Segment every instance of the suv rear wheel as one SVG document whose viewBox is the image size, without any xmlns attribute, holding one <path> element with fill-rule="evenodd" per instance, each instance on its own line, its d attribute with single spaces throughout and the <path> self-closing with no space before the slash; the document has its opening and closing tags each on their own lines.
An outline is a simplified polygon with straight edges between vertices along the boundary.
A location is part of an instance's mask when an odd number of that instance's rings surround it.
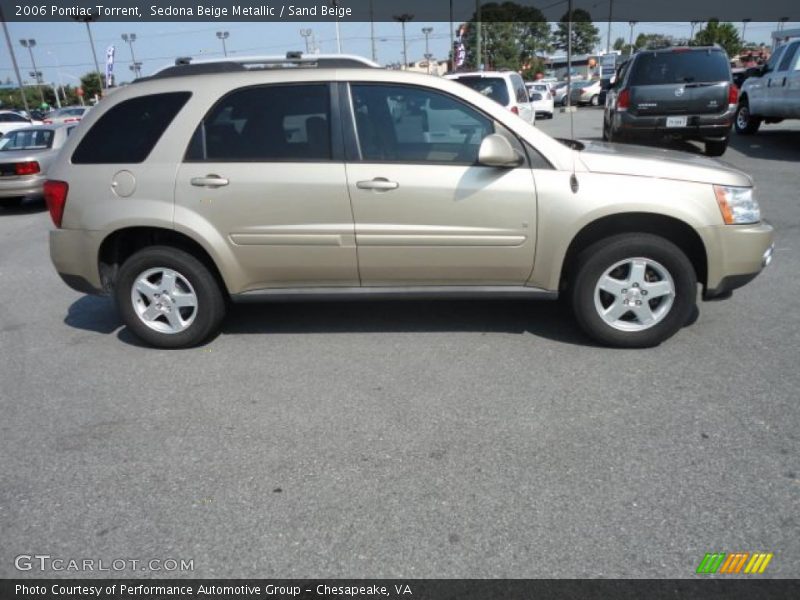
<svg viewBox="0 0 800 600">
<path fill-rule="evenodd" d="M 751 115 L 747 99 L 745 98 L 740 101 L 736 114 L 734 122 L 735 129 L 738 134 L 747 135 L 756 133 L 761 124 L 761 119 Z"/>
<path fill-rule="evenodd" d="M 190 347 L 201 343 L 218 330 L 225 313 L 225 302 L 219 285 L 210 270 L 192 255 L 180 249 L 164 246 L 154 246 L 139 251 L 125 261 L 121 267 L 114 291 L 116 302 L 124 323 L 141 339 L 151 345 L 164 348 Z"/>
<path fill-rule="evenodd" d="M 579 257 L 572 288 L 572 305 L 577 321 L 588 335 L 603 344 L 617 347 L 638 348 L 655 346 L 669 338 L 688 322 L 696 307 L 696 275 L 691 262 L 679 248 L 667 240 L 651 234 L 621 234 L 597 242 L 582 252 Z"/>
</svg>

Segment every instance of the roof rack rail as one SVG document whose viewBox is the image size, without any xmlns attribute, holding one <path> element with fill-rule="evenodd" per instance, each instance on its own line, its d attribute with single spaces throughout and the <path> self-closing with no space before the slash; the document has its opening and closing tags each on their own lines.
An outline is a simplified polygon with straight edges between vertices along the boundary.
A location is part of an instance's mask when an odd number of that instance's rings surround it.
<svg viewBox="0 0 800 600">
<path fill-rule="evenodd" d="M 197 60 L 191 57 L 177 57 L 173 65 L 169 65 L 157 71 L 148 77 L 137 79 L 138 81 L 185 76 L 267 69 L 292 68 L 381 68 L 378 64 L 365 58 L 356 55 L 340 54 L 314 54 L 306 55 L 298 51 L 292 51 L 283 56 L 258 56 L 228 57 L 220 59 L 201 59 Z"/>
</svg>

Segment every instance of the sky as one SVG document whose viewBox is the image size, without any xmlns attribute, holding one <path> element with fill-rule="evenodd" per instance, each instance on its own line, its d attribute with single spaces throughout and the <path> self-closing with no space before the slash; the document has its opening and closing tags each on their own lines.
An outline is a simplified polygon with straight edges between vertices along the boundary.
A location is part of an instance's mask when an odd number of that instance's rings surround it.
<svg viewBox="0 0 800 600">
<path fill-rule="evenodd" d="M 129 23 L 99 21 L 91 25 L 98 57 L 103 69 L 106 48 L 113 44 L 116 49 L 116 74 L 118 83 L 132 79 L 129 67 L 131 60 L 129 47 L 121 38 L 121 33 L 134 33 L 138 36 L 133 49 L 145 75 L 174 62 L 176 56 L 219 58 L 223 56 L 222 44 L 216 36 L 217 31 L 228 31 L 227 47 L 230 56 L 265 55 L 282 54 L 289 50 L 305 50 L 305 44 L 300 29 L 312 29 L 323 54 L 337 52 L 335 22 L 289 23 L 247 22 L 215 23 L 169 23 L 165 22 Z M 15 23 L 7 24 L 16 57 L 24 80 L 31 79 L 28 74 L 32 69 L 30 54 L 19 43 L 19 39 L 35 39 L 34 59 L 46 82 L 57 83 L 74 86 L 82 75 L 93 69 L 93 61 L 85 25 L 72 22 L 54 23 Z M 436 58 L 446 59 L 449 48 L 449 24 L 445 22 L 425 23 L 412 21 L 405 26 L 409 61 L 422 59 L 425 52 L 425 38 L 422 27 L 433 27 L 429 48 Z M 374 26 L 378 61 L 382 64 L 402 61 L 402 40 L 400 24 L 395 22 L 376 22 Z M 341 22 L 340 27 L 343 52 L 371 57 L 370 22 Z M 659 33 L 682 37 L 689 36 L 690 24 L 684 23 L 638 23 L 634 30 L 634 38 L 640 33 Z M 776 29 L 776 23 L 752 22 L 747 25 L 746 36 L 748 42 L 770 44 L 770 33 Z M 6 42 L 0 42 L 0 82 L 15 78 Z M 618 37 L 629 38 L 630 30 L 628 22 L 613 22 L 611 42 Z M 604 48 L 606 43 L 607 23 L 597 22 Z M 786 29 L 799 27 L 798 23 L 786 23 Z"/>
</svg>

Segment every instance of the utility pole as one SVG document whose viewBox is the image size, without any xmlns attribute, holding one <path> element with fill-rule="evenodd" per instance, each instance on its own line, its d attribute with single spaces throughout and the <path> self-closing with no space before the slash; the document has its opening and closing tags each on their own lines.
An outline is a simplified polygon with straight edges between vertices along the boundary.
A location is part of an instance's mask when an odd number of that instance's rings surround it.
<svg viewBox="0 0 800 600">
<path fill-rule="evenodd" d="M 430 74 L 431 72 L 430 65 L 430 61 L 433 55 L 429 52 L 429 36 L 433 31 L 433 27 L 423 27 L 422 32 L 425 37 L 425 52 L 424 56 L 426 60 L 427 68 L 427 73 Z"/>
<path fill-rule="evenodd" d="M 402 30 L 403 52 L 403 62 L 404 60 L 403 70 L 405 70 L 408 66 L 407 46 L 406 37 L 406 31 L 405 26 L 407 22 L 413 20 L 414 15 L 406 13 L 401 14 L 393 16 L 393 19 L 401 23 Z"/>
<path fill-rule="evenodd" d="M 2 24 L 13 67 L 19 87 L 23 105 L 25 110 L 29 113 L 29 108 L 23 84 L 18 65 L 4 15 L 2 11 L 2 6 L 0 6 L 0 21 Z"/>
<path fill-rule="evenodd" d="M 342 50 L 341 39 L 338 6 L 338 0 L 331 0 L 330 5 L 334 8 L 335 12 L 335 25 L 337 48 L 337 53 L 341 54 Z"/>
<path fill-rule="evenodd" d="M 690 24 L 690 31 L 689 44 L 692 44 L 691 43 L 694 38 L 694 31 L 696 26 L 702 22 L 700 21 L 691 21 Z"/>
<path fill-rule="evenodd" d="M 611 49 L 611 29 L 613 10 L 613 0 L 610 0 L 609 5 L 609 10 L 607 32 L 607 41 L 606 54 L 610 53 Z"/>
<path fill-rule="evenodd" d="M 753 20 L 749 18 L 745 18 L 741 20 L 743 24 L 742 33 L 742 43 L 745 44 L 745 36 L 747 24 Z"/>
<path fill-rule="evenodd" d="M 122 40 L 128 44 L 130 49 L 131 59 L 131 70 L 133 71 L 135 78 L 141 77 L 140 67 L 142 63 L 136 61 L 133 45 L 137 38 L 135 33 L 126 34 L 128 33 L 122 33 L 121 36 Z"/>
<path fill-rule="evenodd" d="M 481 4 L 480 0 L 476 0 L 476 45 L 477 67 L 478 72 L 483 70 L 482 43 L 482 34 L 481 11 Z"/>
<path fill-rule="evenodd" d="M 230 37 L 229 31 L 216 31 L 216 37 L 221 40 L 223 48 L 224 56 L 227 57 L 228 55 L 226 41 Z"/>
<path fill-rule="evenodd" d="M 633 45 L 633 36 L 634 26 L 639 22 L 635 21 L 629 21 L 630 31 L 629 46 L 630 50 L 630 54 L 632 55 L 634 50 Z"/>
<path fill-rule="evenodd" d="M 377 63 L 377 54 L 374 24 L 374 11 L 373 0 L 370 0 L 370 28 L 371 48 L 372 60 Z"/>
<path fill-rule="evenodd" d="M 304 38 L 306 50 L 306 53 L 310 53 L 309 37 L 314 33 L 311 29 L 300 29 L 300 35 Z"/>
<path fill-rule="evenodd" d="M 91 21 L 95 20 L 96 17 L 87 16 L 85 17 L 75 17 L 75 20 L 82 22 L 86 25 L 87 32 L 90 43 L 92 53 L 96 72 L 99 80 L 100 94 L 101 97 L 103 94 L 103 90 L 105 86 L 105 78 L 100 69 L 90 25 Z"/>
<path fill-rule="evenodd" d="M 33 69 L 29 74 L 34 78 L 41 102 L 43 105 L 45 102 L 42 87 L 42 80 L 41 73 L 37 68 L 32 50 L 36 45 L 36 39 L 28 38 L 30 39 L 21 39 L 20 44 L 28 50 L 30 57 Z"/>
</svg>

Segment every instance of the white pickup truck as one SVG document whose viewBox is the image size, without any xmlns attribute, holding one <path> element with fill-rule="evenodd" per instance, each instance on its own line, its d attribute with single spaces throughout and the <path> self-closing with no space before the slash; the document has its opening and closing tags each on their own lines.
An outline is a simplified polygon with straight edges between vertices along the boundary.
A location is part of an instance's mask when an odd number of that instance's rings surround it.
<svg viewBox="0 0 800 600">
<path fill-rule="evenodd" d="M 754 70 L 754 74 L 744 81 L 741 88 L 735 122 L 735 129 L 738 134 L 754 134 L 762 123 L 776 123 L 786 119 L 800 119 L 800 40 L 794 40 L 776 49 L 766 64 Z"/>
</svg>

